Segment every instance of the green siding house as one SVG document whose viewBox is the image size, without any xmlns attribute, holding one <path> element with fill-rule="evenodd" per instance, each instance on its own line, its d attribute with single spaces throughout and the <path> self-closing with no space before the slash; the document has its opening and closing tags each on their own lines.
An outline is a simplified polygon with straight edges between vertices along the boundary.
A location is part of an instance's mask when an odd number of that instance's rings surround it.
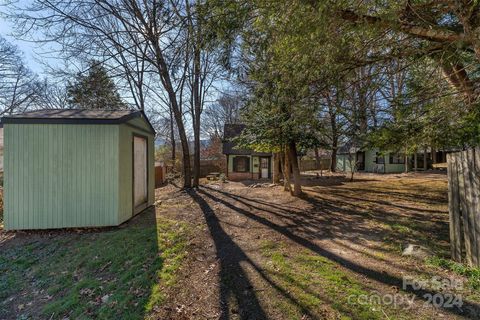
<svg viewBox="0 0 480 320">
<path fill-rule="evenodd" d="M 409 171 L 411 168 L 411 156 L 407 160 L 407 164 L 405 164 L 405 155 L 394 153 L 380 153 L 378 149 L 368 149 L 363 151 L 353 150 L 348 150 L 343 147 L 338 150 L 336 165 L 337 171 L 351 172 L 353 166 L 357 171 L 362 172 L 385 173 L 400 173 L 405 172 L 405 166 L 407 165 Z"/>
<path fill-rule="evenodd" d="M 224 129 L 223 154 L 226 154 L 227 168 L 227 179 L 234 181 L 268 179 L 272 178 L 272 153 L 257 152 L 247 149 L 238 149 L 233 139 L 240 135 L 245 127 L 243 124 L 225 124 Z"/>
<path fill-rule="evenodd" d="M 67 228 L 113 226 L 119 225 L 154 203 L 154 130 L 143 112 L 126 110 L 113 111 L 103 110 L 44 110 L 3 117 L 4 131 L 4 222 L 5 230 Z"/>
</svg>

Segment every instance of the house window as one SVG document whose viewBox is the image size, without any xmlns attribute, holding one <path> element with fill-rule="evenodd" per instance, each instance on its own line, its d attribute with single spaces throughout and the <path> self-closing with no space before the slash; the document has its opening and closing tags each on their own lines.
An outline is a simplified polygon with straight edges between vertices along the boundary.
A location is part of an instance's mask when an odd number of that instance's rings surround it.
<svg viewBox="0 0 480 320">
<path fill-rule="evenodd" d="M 243 156 L 239 157 L 234 157 L 233 160 L 233 171 L 236 172 L 249 172 L 250 170 L 250 161 L 249 157 Z"/>
<path fill-rule="evenodd" d="M 385 163 L 385 159 L 383 155 L 378 152 L 376 154 L 376 163 L 379 164 L 383 164 Z"/>
<path fill-rule="evenodd" d="M 405 164 L 405 158 L 403 154 L 397 153 L 393 154 L 391 153 L 389 158 L 390 162 L 390 164 Z"/>
</svg>

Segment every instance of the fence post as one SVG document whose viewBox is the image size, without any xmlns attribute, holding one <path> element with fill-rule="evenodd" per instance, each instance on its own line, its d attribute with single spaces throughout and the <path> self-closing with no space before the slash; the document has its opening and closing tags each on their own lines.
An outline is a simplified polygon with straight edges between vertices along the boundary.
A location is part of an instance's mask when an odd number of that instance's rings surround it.
<svg viewBox="0 0 480 320">
<path fill-rule="evenodd" d="M 463 153 L 462 151 L 455 155 L 456 159 L 458 174 L 459 188 L 460 208 L 462 219 L 463 224 L 464 246 L 465 244 L 466 260 L 467 264 L 472 265 L 472 250 L 471 233 L 469 220 L 467 208 L 466 193 L 465 182 L 464 167 L 462 163 Z"/>
<path fill-rule="evenodd" d="M 478 255 L 475 225 L 473 196 L 472 195 L 472 180 L 471 173 L 474 169 L 470 166 L 470 162 L 469 158 L 474 156 L 471 155 L 472 150 L 466 150 L 461 153 L 461 162 L 463 177 L 464 188 L 464 192 L 465 193 L 461 194 L 463 200 L 462 205 L 463 216 L 467 218 L 463 222 L 468 225 L 468 234 L 465 235 L 468 240 L 470 247 L 470 251 L 466 253 L 471 256 L 469 258 L 467 255 L 467 260 L 469 264 L 474 266 L 478 265 Z"/>
<path fill-rule="evenodd" d="M 462 262 L 462 249 L 463 247 L 462 228 L 463 230 L 460 208 L 458 172 L 457 171 L 456 154 L 447 154 L 448 171 L 447 169 L 448 177 L 448 190 L 449 218 L 450 222 L 449 225 L 451 248 L 451 253 L 452 259 L 458 262 Z"/>
<path fill-rule="evenodd" d="M 477 257 L 477 262 L 476 266 L 480 266 L 480 148 L 470 150 L 469 158 L 469 162 L 471 181 L 472 210 L 472 214 L 474 223 L 474 227 L 476 238 Z"/>
</svg>

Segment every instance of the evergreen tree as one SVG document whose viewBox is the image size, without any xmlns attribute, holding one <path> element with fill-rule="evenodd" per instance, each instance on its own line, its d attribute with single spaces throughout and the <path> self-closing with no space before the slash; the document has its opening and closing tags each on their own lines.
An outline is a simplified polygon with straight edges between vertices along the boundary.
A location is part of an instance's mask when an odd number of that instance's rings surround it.
<svg viewBox="0 0 480 320">
<path fill-rule="evenodd" d="M 74 83 L 68 86 L 68 97 L 69 103 L 73 108 L 96 109 L 124 109 L 128 107 L 122 100 L 113 81 L 110 79 L 106 70 L 101 64 L 96 61 L 91 61 L 88 74 L 84 75 L 79 73 L 76 77 Z"/>
</svg>

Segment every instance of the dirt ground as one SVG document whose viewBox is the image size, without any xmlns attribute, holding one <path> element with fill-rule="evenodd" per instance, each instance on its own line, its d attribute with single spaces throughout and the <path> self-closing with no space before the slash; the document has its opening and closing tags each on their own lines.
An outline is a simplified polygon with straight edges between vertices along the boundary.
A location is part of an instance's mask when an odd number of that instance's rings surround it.
<svg viewBox="0 0 480 320">
<path fill-rule="evenodd" d="M 171 184 L 156 190 L 156 211 L 150 210 L 118 228 L 104 230 L 19 233 L 0 232 L 0 281 L 0 287 L 10 291 L 0 295 L 6 297 L 4 302 L 0 301 L 0 316 L 2 307 L 7 319 L 74 319 L 78 318 L 117 319 L 303 319 L 480 319 L 480 271 L 444 267 L 453 264 L 449 261 L 447 183 L 445 174 L 356 175 L 353 183 L 341 175 L 318 176 L 314 172 L 303 177 L 305 196 L 294 198 L 277 186 L 266 184 L 206 182 L 200 189 L 186 192 Z M 427 260 L 405 256 L 401 252 L 409 245 L 420 245 L 428 254 Z M 452 279 L 461 286 L 444 285 L 446 279 Z M 404 279 L 409 279 L 419 286 L 404 286 Z"/>
<path fill-rule="evenodd" d="M 157 196 L 161 203 L 157 207 L 157 215 L 164 215 L 172 219 L 185 221 L 195 226 L 195 233 L 190 244 L 188 256 L 177 285 L 168 291 L 166 303 L 152 313 L 152 318 L 163 319 L 380 319 L 437 319 L 478 318 L 478 291 L 468 285 L 468 279 L 416 258 L 402 256 L 402 250 L 409 244 L 421 245 L 429 250 L 434 257 L 448 257 L 448 229 L 447 184 L 445 174 L 357 175 L 353 183 L 341 176 L 305 176 L 305 197 L 293 198 L 278 186 L 249 187 L 249 183 L 211 183 L 188 193 L 169 186 L 157 190 Z M 404 277 L 427 280 L 435 276 L 444 279 L 455 279 L 465 285 L 456 289 L 435 287 L 430 281 L 421 288 L 403 287 Z M 462 304 L 432 306 L 431 297 L 446 299 L 450 294 L 460 299 Z M 359 298 L 373 296 L 380 297 L 397 297 L 401 303 L 394 305 L 387 299 L 380 301 Z"/>
</svg>

